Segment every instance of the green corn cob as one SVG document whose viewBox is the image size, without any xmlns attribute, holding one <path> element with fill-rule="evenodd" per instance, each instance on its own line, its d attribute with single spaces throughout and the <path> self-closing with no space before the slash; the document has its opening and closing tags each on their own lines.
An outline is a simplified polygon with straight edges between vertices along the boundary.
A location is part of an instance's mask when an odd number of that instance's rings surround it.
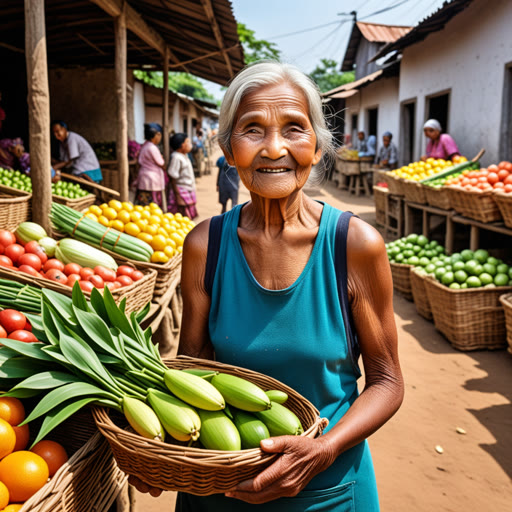
<svg viewBox="0 0 512 512">
<path fill-rule="evenodd" d="M 258 411 L 262 411 L 271 407 L 270 400 L 263 390 L 256 385 L 242 378 L 224 373 L 220 373 L 214 376 L 211 380 L 212 385 L 218 389 L 227 403 L 239 409 L 252 412 Z"/>
</svg>

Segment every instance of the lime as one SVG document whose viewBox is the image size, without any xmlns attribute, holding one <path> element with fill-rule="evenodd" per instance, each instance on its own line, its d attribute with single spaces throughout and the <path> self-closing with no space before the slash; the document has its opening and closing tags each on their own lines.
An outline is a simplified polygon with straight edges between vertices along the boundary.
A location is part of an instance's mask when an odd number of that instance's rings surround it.
<svg viewBox="0 0 512 512">
<path fill-rule="evenodd" d="M 439 254 L 443 254 L 445 253 L 445 249 L 441 246 L 437 246 L 435 249 L 435 251 Z"/>
<path fill-rule="evenodd" d="M 425 271 L 428 273 L 434 273 L 437 267 L 432 263 L 430 263 L 425 267 Z"/>
<path fill-rule="evenodd" d="M 434 263 L 438 261 L 439 261 L 439 257 L 437 255 L 431 258 L 431 262 Z"/>
<path fill-rule="evenodd" d="M 414 245 L 412 250 L 413 250 L 414 253 L 417 254 L 422 251 L 422 247 L 418 245 Z"/>
<path fill-rule="evenodd" d="M 435 266 L 439 268 L 440 267 L 444 267 L 444 262 L 442 260 L 438 260 L 434 262 Z"/>
<path fill-rule="evenodd" d="M 419 258 L 416 256 L 412 256 L 407 259 L 407 264 L 414 265 L 419 265 Z M 507 279 L 508 281 L 508 278 Z"/>
<path fill-rule="evenodd" d="M 477 265 L 479 265 L 477 261 L 472 259 L 465 261 L 465 265 L 464 270 L 468 273 L 474 275 L 474 270 Z"/>
<path fill-rule="evenodd" d="M 406 238 L 407 242 L 409 242 L 413 244 L 416 244 L 418 239 L 418 235 L 413 233 L 413 234 L 408 235 Z"/>
<path fill-rule="evenodd" d="M 425 256 L 425 250 L 423 249 L 421 249 L 417 254 L 420 258 Z"/>
<path fill-rule="evenodd" d="M 504 264 L 499 264 L 497 267 L 497 274 L 508 274 L 509 269 L 508 265 Z"/>
<path fill-rule="evenodd" d="M 484 263 L 483 266 L 484 272 L 491 275 L 491 276 L 495 276 L 497 273 L 497 269 L 495 265 L 488 263 Z"/>
<path fill-rule="evenodd" d="M 416 256 L 415 255 L 414 251 L 410 250 L 404 250 L 402 254 L 407 258 L 414 256 Z"/>
<path fill-rule="evenodd" d="M 483 266 L 479 264 L 478 264 L 474 267 L 473 271 L 473 275 L 478 276 L 484 271 Z"/>
<path fill-rule="evenodd" d="M 487 259 L 487 263 L 497 266 L 500 263 L 499 260 L 492 256 Z"/>
<path fill-rule="evenodd" d="M 480 263 L 482 264 L 486 262 L 489 256 L 489 252 L 483 249 L 478 249 L 478 250 L 474 252 L 474 259 L 475 259 Z"/>
<path fill-rule="evenodd" d="M 460 253 L 453 253 L 450 258 L 452 262 L 461 261 L 462 259 Z"/>
<path fill-rule="evenodd" d="M 484 288 L 496 288 L 496 285 L 494 283 L 490 283 L 486 285 L 485 284 Z"/>
<path fill-rule="evenodd" d="M 452 262 L 452 264 L 454 271 L 464 270 L 465 266 L 465 263 L 462 261 L 454 261 L 456 262 Z"/>
<path fill-rule="evenodd" d="M 458 283 L 454 282 L 449 285 L 449 288 L 454 289 L 460 289 L 461 287 L 462 286 Z"/>
<path fill-rule="evenodd" d="M 509 278 L 512 279 L 512 267 L 509 267 L 508 274 Z"/>
<path fill-rule="evenodd" d="M 494 284 L 497 286 L 507 286 L 508 284 L 509 279 L 507 274 L 502 273 L 498 273 L 494 278 Z"/>
<path fill-rule="evenodd" d="M 455 280 L 459 283 L 463 283 L 468 279 L 468 275 L 464 270 L 458 269 L 460 270 L 456 270 L 454 274 Z"/>
<path fill-rule="evenodd" d="M 395 256 L 395 261 L 398 263 L 402 263 L 405 258 L 403 254 L 400 253 Z"/>
<path fill-rule="evenodd" d="M 472 251 L 468 249 L 464 249 L 460 254 L 462 258 L 462 260 L 467 262 L 468 261 L 473 259 L 473 251 Z"/>
<path fill-rule="evenodd" d="M 467 282 L 463 283 L 460 285 L 460 289 L 467 289 L 468 287 L 467 283 L 465 283 Z"/>
<path fill-rule="evenodd" d="M 415 244 L 410 243 L 406 243 L 404 246 L 404 249 L 411 250 L 413 249 L 414 245 Z"/>
<path fill-rule="evenodd" d="M 425 256 L 429 258 L 430 258 L 434 257 L 436 253 L 434 253 L 436 252 L 429 249 L 428 249 L 426 250 L 425 251 Z"/>
<path fill-rule="evenodd" d="M 428 239 L 423 235 L 418 235 L 416 243 L 421 246 L 423 246 L 422 247 L 427 245 L 428 243 Z"/>
<path fill-rule="evenodd" d="M 430 260 L 429 259 L 425 257 L 421 257 L 419 260 L 419 265 L 423 266 L 421 267 L 426 267 L 430 264 Z"/>
<path fill-rule="evenodd" d="M 453 272 L 449 271 L 448 271 L 444 273 L 441 278 L 441 282 L 446 285 L 449 285 L 453 283 L 454 281 L 454 276 Z"/>
<path fill-rule="evenodd" d="M 444 267 L 440 267 L 436 269 L 434 273 L 437 280 L 441 281 L 443 275 L 445 274 L 446 270 Z"/>
<path fill-rule="evenodd" d="M 483 286 L 479 278 L 475 276 L 471 276 L 467 279 L 466 283 L 469 288 L 475 288 Z"/>
<path fill-rule="evenodd" d="M 439 245 L 437 241 L 433 240 L 428 244 L 428 247 L 433 248 L 434 248 Z"/>
<path fill-rule="evenodd" d="M 482 284 L 485 285 L 492 283 L 493 283 L 493 276 L 488 273 L 484 272 L 479 275 L 479 278 Z"/>
</svg>

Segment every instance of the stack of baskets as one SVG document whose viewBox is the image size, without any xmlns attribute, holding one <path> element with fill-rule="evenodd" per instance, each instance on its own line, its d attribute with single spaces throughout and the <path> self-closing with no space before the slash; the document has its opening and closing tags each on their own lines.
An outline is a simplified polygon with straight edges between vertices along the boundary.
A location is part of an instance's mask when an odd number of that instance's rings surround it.
<svg viewBox="0 0 512 512">
<path fill-rule="evenodd" d="M 467 217 L 481 222 L 488 223 L 502 220 L 502 216 L 495 199 L 495 195 L 494 191 L 468 191 L 456 186 L 448 186 L 451 205 L 457 212 Z"/>
<path fill-rule="evenodd" d="M 505 193 L 501 191 L 496 191 L 494 197 L 496 203 L 498 207 L 503 218 L 503 222 L 507 227 L 512 228 L 512 193 Z"/>
<path fill-rule="evenodd" d="M 390 262 L 392 276 L 393 282 L 393 287 L 402 295 L 408 300 L 412 301 L 413 297 L 411 285 L 411 272 L 412 265 L 406 264 L 396 263 Z"/>
<path fill-rule="evenodd" d="M 14 230 L 22 222 L 31 220 L 31 206 L 32 194 L 25 191 L 20 190 L 16 188 L 4 185 L 0 185 L 0 225 L 3 229 Z"/>
<path fill-rule="evenodd" d="M 500 301 L 503 307 L 505 315 L 506 333 L 507 331 L 508 352 L 512 355 L 512 293 L 505 294 L 500 297 Z"/>
</svg>

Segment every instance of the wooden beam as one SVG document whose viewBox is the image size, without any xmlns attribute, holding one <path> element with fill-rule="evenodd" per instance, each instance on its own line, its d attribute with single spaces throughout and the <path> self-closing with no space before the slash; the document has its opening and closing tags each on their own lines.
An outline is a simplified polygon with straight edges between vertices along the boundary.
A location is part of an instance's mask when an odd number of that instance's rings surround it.
<svg viewBox="0 0 512 512">
<path fill-rule="evenodd" d="M 31 165 L 31 176 L 33 187 L 32 210 L 33 220 L 43 226 L 47 232 L 51 234 L 51 224 L 49 218 L 52 199 L 51 180 L 50 100 L 49 95 L 47 56 L 46 46 L 45 11 L 44 0 L 25 0 L 24 5 L 25 27 L 25 45 L 28 93 L 29 134 Z"/>
<path fill-rule="evenodd" d="M 163 102 L 162 117 L 163 137 L 164 159 L 167 165 L 169 162 L 170 153 L 169 140 L 169 54 L 170 50 L 167 46 L 163 61 Z"/>
<path fill-rule="evenodd" d="M 77 32 L 77 36 L 87 44 L 97 51 L 102 55 L 107 55 L 107 53 L 102 50 L 96 45 L 84 36 L 81 33 Z"/>
<path fill-rule="evenodd" d="M 115 33 L 115 73 L 117 105 L 117 130 L 116 149 L 118 165 L 120 176 L 120 191 L 122 201 L 129 201 L 129 171 L 128 148 L 127 96 L 127 37 L 126 10 L 124 7 L 114 21 Z"/>
<path fill-rule="evenodd" d="M 222 53 L 224 55 L 228 52 L 239 47 L 241 45 L 237 44 L 225 50 L 219 50 L 208 53 L 180 63 L 170 65 L 171 68 L 182 66 L 185 64 L 187 64 L 201 60 L 212 56 L 217 55 Z M 230 73 L 233 73 L 232 72 L 231 62 L 229 66 Z"/>
</svg>

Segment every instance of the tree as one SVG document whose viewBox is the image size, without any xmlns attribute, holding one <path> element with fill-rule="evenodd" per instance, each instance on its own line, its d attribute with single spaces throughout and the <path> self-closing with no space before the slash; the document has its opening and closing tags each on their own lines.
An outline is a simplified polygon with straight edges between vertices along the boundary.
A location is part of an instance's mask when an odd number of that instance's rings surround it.
<svg viewBox="0 0 512 512">
<path fill-rule="evenodd" d="M 245 61 L 246 64 L 250 64 L 259 60 L 266 59 L 270 59 L 279 60 L 281 53 L 275 44 L 255 37 L 255 32 L 247 28 L 246 24 L 238 23 L 237 28 L 238 35 L 244 51 Z"/>
<path fill-rule="evenodd" d="M 321 63 L 314 69 L 310 76 L 320 88 L 321 92 L 325 92 L 340 86 L 355 81 L 355 75 L 353 71 L 345 72 L 338 72 L 338 65 L 336 61 L 331 59 L 321 59 Z"/>
</svg>

